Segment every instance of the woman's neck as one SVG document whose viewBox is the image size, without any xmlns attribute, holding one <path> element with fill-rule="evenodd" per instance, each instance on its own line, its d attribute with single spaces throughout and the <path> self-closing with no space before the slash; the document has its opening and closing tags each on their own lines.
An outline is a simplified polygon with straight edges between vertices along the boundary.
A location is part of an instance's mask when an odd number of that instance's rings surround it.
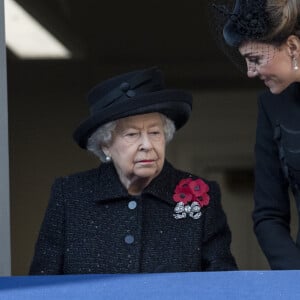
<svg viewBox="0 0 300 300">
<path fill-rule="evenodd" d="M 129 179 L 129 178 L 123 176 L 119 176 L 121 182 L 127 190 L 130 195 L 140 195 L 142 192 L 148 185 L 151 182 L 152 178 L 147 178 L 149 177 L 143 178 L 135 176 Z"/>
</svg>

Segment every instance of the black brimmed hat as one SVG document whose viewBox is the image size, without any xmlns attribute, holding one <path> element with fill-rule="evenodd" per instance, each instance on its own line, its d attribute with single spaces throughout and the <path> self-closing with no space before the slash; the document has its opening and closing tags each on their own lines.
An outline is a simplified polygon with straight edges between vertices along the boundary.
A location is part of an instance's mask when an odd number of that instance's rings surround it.
<svg viewBox="0 0 300 300">
<path fill-rule="evenodd" d="M 185 91 L 173 89 L 166 89 L 164 83 L 162 72 L 156 67 L 148 69 L 134 71 L 111 78 L 101 83 L 92 89 L 88 95 L 88 101 L 90 112 L 90 116 L 80 124 L 78 128 L 74 131 L 73 137 L 80 147 L 86 148 L 88 138 L 98 127 L 114 120 L 130 116 L 154 112 L 158 112 L 163 114 L 173 121 L 177 130 L 183 126 L 188 120 L 192 110 L 192 98 L 191 94 Z"/>
</svg>

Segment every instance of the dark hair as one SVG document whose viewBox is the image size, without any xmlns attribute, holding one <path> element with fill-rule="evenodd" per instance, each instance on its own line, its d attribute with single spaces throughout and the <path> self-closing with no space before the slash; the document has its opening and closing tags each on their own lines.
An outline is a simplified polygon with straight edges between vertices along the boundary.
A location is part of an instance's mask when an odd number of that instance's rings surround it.
<svg viewBox="0 0 300 300">
<path fill-rule="evenodd" d="M 300 0 L 235 0 L 235 5 L 233 11 L 229 10 L 229 5 L 215 5 L 215 6 L 221 15 L 223 14 L 227 20 L 224 24 L 223 31 L 223 36 L 226 42 L 229 46 L 238 47 L 245 41 L 256 41 L 279 45 L 285 41 L 290 35 L 294 34 L 300 38 L 300 16 Z"/>
<path fill-rule="evenodd" d="M 266 12 L 268 16 L 270 24 L 270 29 L 266 36 L 262 38 L 262 41 L 278 44 L 282 43 L 285 40 L 291 35 L 294 34 L 300 38 L 300 28 L 299 24 L 300 2 L 299 0 L 284 0 L 286 1 L 278 0 L 267 0 L 266 8 Z"/>
</svg>

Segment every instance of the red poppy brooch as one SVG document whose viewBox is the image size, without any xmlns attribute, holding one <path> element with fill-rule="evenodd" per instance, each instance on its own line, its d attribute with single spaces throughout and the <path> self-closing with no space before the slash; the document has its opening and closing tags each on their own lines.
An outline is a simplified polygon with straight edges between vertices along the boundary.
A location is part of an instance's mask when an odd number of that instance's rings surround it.
<svg viewBox="0 0 300 300">
<path fill-rule="evenodd" d="M 210 196 L 208 195 L 209 187 L 204 181 L 200 179 L 192 180 L 192 178 L 188 178 L 186 179 L 182 179 L 176 187 L 174 192 L 173 199 L 177 204 L 174 210 L 174 214 L 173 215 L 175 219 L 181 219 L 185 218 L 189 216 L 194 219 L 199 219 L 201 215 L 201 208 L 208 205 L 210 200 Z"/>
</svg>

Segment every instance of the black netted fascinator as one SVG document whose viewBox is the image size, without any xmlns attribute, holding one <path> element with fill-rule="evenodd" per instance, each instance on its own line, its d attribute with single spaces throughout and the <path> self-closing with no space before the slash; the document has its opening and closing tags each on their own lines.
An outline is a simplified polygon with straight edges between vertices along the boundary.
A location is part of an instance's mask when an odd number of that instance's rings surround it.
<svg viewBox="0 0 300 300">
<path fill-rule="evenodd" d="M 209 9 L 209 13 L 211 17 L 210 24 L 212 34 L 218 45 L 221 49 L 240 70 L 246 71 L 246 65 L 244 60 L 238 52 L 238 48 L 241 43 L 248 40 L 259 41 L 264 41 L 271 27 L 270 20 L 266 11 L 266 0 L 215 0 L 210 2 Z"/>
<path fill-rule="evenodd" d="M 265 9 L 266 1 L 260 0 L 237 0 L 232 11 L 225 5 L 219 5 L 213 4 L 213 8 L 215 9 L 218 14 L 222 15 L 222 18 L 226 20 L 227 19 L 223 27 L 223 36 L 226 43 L 230 46 L 236 47 L 240 45 L 240 43 L 246 40 L 254 40 L 256 41 L 263 40 L 267 34 L 270 27 L 269 20 L 268 16 Z"/>
</svg>

